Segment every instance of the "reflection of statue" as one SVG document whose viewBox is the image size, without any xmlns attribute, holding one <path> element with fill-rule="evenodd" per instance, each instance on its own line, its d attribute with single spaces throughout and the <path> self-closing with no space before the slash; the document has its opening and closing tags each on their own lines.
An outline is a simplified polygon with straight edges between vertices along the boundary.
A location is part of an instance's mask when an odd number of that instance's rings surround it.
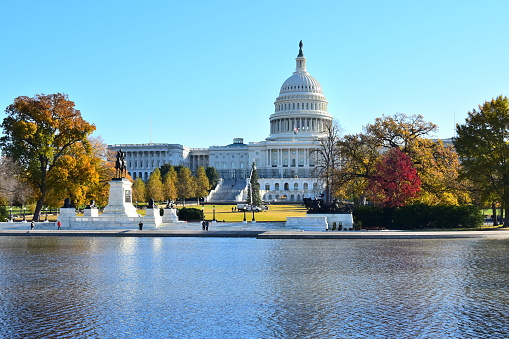
<svg viewBox="0 0 509 339">
<path fill-rule="evenodd" d="M 125 178 L 127 175 L 127 169 L 125 157 L 125 152 L 123 152 L 121 148 L 119 151 L 117 151 L 115 166 L 116 172 L 115 178 Z"/>
</svg>

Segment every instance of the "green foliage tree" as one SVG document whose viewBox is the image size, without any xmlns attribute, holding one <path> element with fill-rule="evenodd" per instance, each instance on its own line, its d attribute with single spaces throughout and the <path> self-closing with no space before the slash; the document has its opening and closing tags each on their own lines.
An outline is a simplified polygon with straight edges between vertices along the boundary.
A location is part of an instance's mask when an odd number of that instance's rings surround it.
<svg viewBox="0 0 509 339">
<path fill-rule="evenodd" d="M 177 183 L 177 193 L 179 198 L 183 199 L 185 204 L 185 200 L 190 198 L 195 197 L 196 189 L 196 184 L 195 179 L 191 172 L 189 168 L 182 166 L 179 171 L 177 178 L 178 178 Z"/>
<path fill-rule="evenodd" d="M 220 176 L 215 167 L 207 167 L 205 170 L 207 177 L 211 186 L 211 188 L 215 188 L 219 182 Z"/>
<path fill-rule="evenodd" d="M 150 200 L 151 198 L 155 200 L 156 201 L 162 201 L 163 199 L 163 186 L 159 168 L 155 168 L 152 173 L 151 173 L 148 181 L 146 185 L 146 201 Z"/>
<path fill-rule="evenodd" d="M 206 176 L 206 172 L 203 166 L 201 166 L 197 169 L 196 178 L 196 189 L 195 196 L 198 198 L 203 198 L 207 196 L 211 186 L 208 177 Z"/>
<path fill-rule="evenodd" d="M 2 125 L 4 136 L 0 138 L 0 146 L 4 154 L 10 157 L 22 167 L 22 175 L 34 188 L 37 199 L 34 219 L 38 222 L 40 213 L 45 201 L 49 188 L 48 178 L 61 162 L 63 156 L 77 156 L 76 150 L 80 148 L 80 154 L 90 154 L 91 150 L 87 138 L 95 129 L 94 125 L 90 124 L 83 119 L 79 110 L 74 109 L 74 102 L 70 101 L 66 94 L 57 93 L 48 95 L 40 94 L 32 98 L 23 96 L 16 98 L 13 103 L 6 108 L 7 117 L 3 120 Z"/>
<path fill-rule="evenodd" d="M 248 187 L 247 204 L 251 204 L 254 206 L 261 206 L 262 202 L 262 200 L 260 194 L 260 189 L 259 178 L 257 170 L 254 163 L 252 165 L 252 169 L 250 181 L 250 185 Z M 251 202 L 251 198 L 252 196 L 252 200 Z"/>
<path fill-rule="evenodd" d="M 481 198 L 487 202 L 499 201 L 505 209 L 505 218 L 504 225 L 508 224 L 507 218 L 509 211 L 509 99 L 505 96 L 498 96 L 497 98 L 487 101 L 477 109 L 473 109 L 468 115 L 464 124 L 457 124 L 456 128 L 457 136 L 454 141 L 455 147 L 460 156 L 462 167 L 462 176 L 471 180 Z"/>
</svg>

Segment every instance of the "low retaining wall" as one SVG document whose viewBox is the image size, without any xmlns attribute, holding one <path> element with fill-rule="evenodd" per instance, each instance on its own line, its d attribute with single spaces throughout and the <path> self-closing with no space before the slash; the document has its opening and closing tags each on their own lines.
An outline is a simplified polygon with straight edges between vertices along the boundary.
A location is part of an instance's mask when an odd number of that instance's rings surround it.
<svg viewBox="0 0 509 339">
<path fill-rule="evenodd" d="M 309 214 L 305 217 L 287 217 L 286 226 L 296 227 L 302 230 L 315 231 L 322 231 L 335 229 L 338 230 L 353 230 L 353 218 L 352 214 Z"/>
</svg>

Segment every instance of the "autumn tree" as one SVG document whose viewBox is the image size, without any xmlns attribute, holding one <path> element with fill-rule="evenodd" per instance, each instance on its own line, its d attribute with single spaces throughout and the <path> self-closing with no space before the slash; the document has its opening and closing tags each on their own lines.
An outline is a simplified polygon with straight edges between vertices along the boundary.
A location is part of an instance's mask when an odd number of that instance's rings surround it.
<svg viewBox="0 0 509 339">
<path fill-rule="evenodd" d="M 211 185 L 210 185 L 208 177 L 206 175 L 205 169 L 202 165 L 197 169 L 196 176 L 196 189 L 195 196 L 198 198 L 204 198 L 208 195 Z"/>
<path fill-rule="evenodd" d="M 146 191 L 145 184 L 141 177 L 138 177 L 134 182 L 132 186 L 133 196 L 133 201 L 140 202 L 144 202 L 146 198 Z"/>
<path fill-rule="evenodd" d="M 98 167 L 101 161 L 99 157 L 95 156 L 87 140 L 86 144 L 79 142 L 72 145 L 68 148 L 69 152 L 63 155 L 55 162 L 53 170 L 48 174 L 47 178 L 48 194 L 45 201 L 47 205 L 57 207 L 67 196 L 77 206 L 85 205 L 90 200 L 95 200 L 93 189 L 97 187 L 99 183 L 99 178 Z"/>
<path fill-rule="evenodd" d="M 384 207 L 396 207 L 403 206 L 412 198 L 419 194 L 421 182 L 416 170 L 412 163 L 410 157 L 400 151 L 399 147 L 394 147 L 383 155 L 379 162 L 375 164 L 375 173 L 370 177 L 367 189 L 368 194 L 373 202 Z"/>
<path fill-rule="evenodd" d="M 34 194 L 30 185 L 20 177 L 21 170 L 19 165 L 7 157 L 2 157 L 0 160 L 0 194 L 5 204 L 11 205 L 24 205 L 28 202 L 28 198 Z"/>
<path fill-rule="evenodd" d="M 338 172 L 342 181 L 347 181 L 345 187 L 354 187 L 362 189 L 373 170 L 374 160 L 381 154 L 387 150 L 396 147 L 409 156 L 420 177 L 422 183 L 421 202 L 432 205 L 437 204 L 455 204 L 468 203 L 470 198 L 465 188 L 465 182 L 457 179 L 460 165 L 454 148 L 444 145 L 441 141 L 432 139 L 431 133 L 436 131 L 436 125 L 425 121 L 421 115 L 408 116 L 399 113 L 393 116 L 384 116 L 376 119 L 374 124 L 369 124 L 365 126 L 362 134 L 355 136 L 347 136 L 338 142 L 344 165 L 344 169 Z"/>
<path fill-rule="evenodd" d="M 334 172 L 335 180 L 332 187 L 335 196 L 341 197 L 345 199 L 350 198 L 358 205 L 365 205 L 366 201 L 366 189 L 368 181 L 375 169 L 375 164 L 380 156 L 381 150 L 377 139 L 368 134 L 360 133 L 353 135 L 346 135 L 339 139 L 337 143 L 338 151 L 341 156 L 341 167 Z"/>
<path fill-rule="evenodd" d="M 152 198 L 156 201 L 162 201 L 163 199 L 163 186 L 159 168 L 155 168 L 150 175 L 148 182 L 147 180 L 146 189 L 146 199 L 147 201 Z"/>
<path fill-rule="evenodd" d="M 177 198 L 177 174 L 173 167 L 171 165 L 169 169 L 166 173 L 163 178 L 163 196 L 165 200 L 175 201 Z"/>
<path fill-rule="evenodd" d="M 316 159 L 315 168 L 315 174 L 325 183 L 325 201 L 330 202 L 332 198 L 332 189 L 335 184 L 335 178 L 336 180 L 335 172 L 340 168 L 341 158 L 337 144 L 341 133 L 341 129 L 338 123 L 333 121 L 324 124 L 323 136 L 316 140 L 316 145 L 312 152 Z"/>
<path fill-rule="evenodd" d="M 22 176 L 34 187 L 37 200 L 34 216 L 35 221 L 39 221 L 39 216 L 50 188 L 48 180 L 55 170 L 59 171 L 62 157 L 75 156 L 84 153 L 88 154 L 90 149 L 87 137 L 95 130 L 95 126 L 85 121 L 81 116 L 80 111 L 74 108 L 74 102 L 70 101 L 66 94 L 57 93 L 48 95 L 40 94 L 32 98 L 24 96 L 16 98 L 13 103 L 6 108 L 7 117 L 3 120 L 2 125 L 4 136 L 0 138 L 0 146 L 4 154 L 10 157 L 22 167 Z M 79 148 L 79 154 L 75 154 Z"/>
<path fill-rule="evenodd" d="M 179 168 L 177 184 L 177 191 L 178 197 L 184 200 L 190 198 L 195 197 L 196 187 L 195 179 L 192 174 L 189 168 L 183 166 Z"/>
<path fill-rule="evenodd" d="M 505 209 L 506 220 L 503 225 L 507 225 L 507 219 L 509 211 L 509 99 L 505 96 L 499 96 L 470 111 L 464 124 L 457 124 L 456 128 L 457 136 L 454 141 L 455 147 L 460 156 L 462 164 L 462 176 L 471 180 L 482 198 L 491 202 L 499 201 Z"/>
</svg>

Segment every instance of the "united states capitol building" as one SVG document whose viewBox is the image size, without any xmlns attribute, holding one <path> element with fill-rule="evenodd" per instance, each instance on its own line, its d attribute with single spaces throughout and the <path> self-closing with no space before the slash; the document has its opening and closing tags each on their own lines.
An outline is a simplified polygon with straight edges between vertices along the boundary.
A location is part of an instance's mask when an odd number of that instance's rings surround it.
<svg viewBox="0 0 509 339">
<path fill-rule="evenodd" d="M 317 197 L 323 190 L 323 186 L 316 177 L 315 169 L 316 157 L 312 150 L 317 148 L 317 140 L 323 135 L 324 125 L 332 122 L 333 116 L 327 112 L 327 102 L 319 82 L 306 71 L 306 60 L 300 42 L 295 71 L 283 84 L 274 104 L 276 110 L 269 116 L 270 134 L 264 141 L 245 143 L 242 138 L 234 138 L 232 144 L 221 146 L 212 146 L 205 148 L 191 148 L 178 144 L 155 143 L 141 144 L 120 144 L 110 145 L 109 148 L 116 151 L 121 149 L 125 152 L 128 172 L 134 180 L 139 177 L 146 181 L 154 169 L 168 163 L 172 165 L 185 165 L 195 172 L 199 166 L 214 167 L 218 172 L 222 180 L 216 189 L 212 191 L 206 201 L 213 202 L 245 201 L 247 182 L 251 172 L 252 164 L 256 164 L 262 197 L 265 201 L 278 201 L 299 202 L 306 197 Z"/>
</svg>

